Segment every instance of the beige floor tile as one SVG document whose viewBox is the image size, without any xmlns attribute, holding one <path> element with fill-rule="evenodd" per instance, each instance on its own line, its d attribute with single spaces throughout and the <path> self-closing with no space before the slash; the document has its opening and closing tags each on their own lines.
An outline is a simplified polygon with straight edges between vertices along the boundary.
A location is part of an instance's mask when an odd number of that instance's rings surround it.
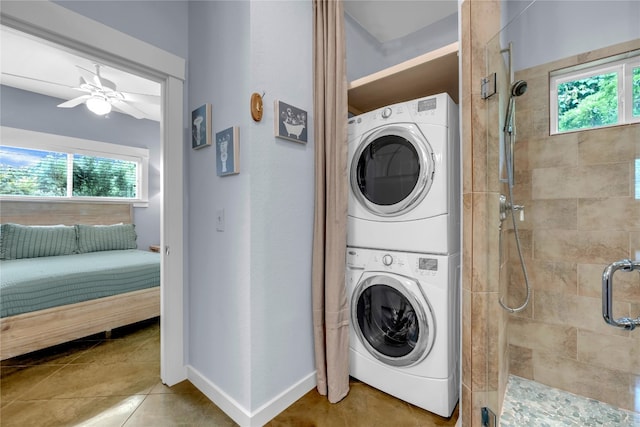
<svg viewBox="0 0 640 427">
<path fill-rule="evenodd" d="M 0 400 L 2 407 L 0 423 L 1 427 L 24 426 L 52 427 L 65 426 L 83 427 L 190 426 L 237 426 L 234 422 L 187 380 L 170 387 L 162 384 L 159 375 L 159 327 L 157 322 L 148 322 L 113 332 L 109 338 L 98 335 L 72 343 L 3 362 L 0 368 Z M 451 418 L 442 418 L 379 391 L 353 379 L 349 395 L 338 404 L 331 404 L 313 389 L 269 423 L 268 427 L 373 427 L 402 426 L 413 427 L 454 426 L 457 418 L 458 408 Z"/>
<path fill-rule="evenodd" d="M 149 394 L 123 427 L 145 427 L 152 426 L 156 427 L 191 426 L 232 427 L 237 425 L 231 419 L 201 393 L 188 393 L 184 394 Z"/>
<path fill-rule="evenodd" d="M 2 367 L 0 372 L 2 372 L 0 383 L 0 404 L 2 408 L 19 398 L 28 394 L 30 390 L 36 387 L 46 379 L 62 368 L 61 366 L 54 366 L 45 365 L 41 366 L 11 367 Z"/>
<path fill-rule="evenodd" d="M 92 426 L 111 427 L 121 426 L 140 404 L 145 396 L 133 396 L 131 397 L 109 397 L 41 400 L 17 401 L 2 409 L 2 416 L 0 423 L 3 427 L 23 427 L 27 426 L 52 427 L 72 426 L 77 427 L 88 427 Z"/>
<path fill-rule="evenodd" d="M 151 390 L 149 394 L 175 394 L 198 393 L 202 393 L 193 385 L 189 381 L 185 380 L 171 387 L 167 386 L 161 382 L 158 382 Z"/>
<path fill-rule="evenodd" d="M 71 362 L 77 364 L 84 364 L 88 363 L 106 365 L 117 363 L 135 363 L 160 362 L 159 345 L 159 337 L 139 335 L 130 339 L 109 339 L 96 344 L 92 351 L 84 352 Z"/>
<path fill-rule="evenodd" d="M 330 403 L 314 389 L 300 399 L 268 423 L 266 427 L 312 426 L 321 427 L 376 427 L 399 426 L 414 427 L 455 426 L 457 419 L 458 410 L 454 410 L 454 415 L 450 418 L 444 418 L 426 411 L 395 398 L 358 381 L 353 381 L 350 385 L 350 392 L 343 400 L 335 404 Z"/>
<path fill-rule="evenodd" d="M 2 368 L 10 366 L 27 366 L 36 365 L 40 366 L 47 365 L 65 365 L 80 357 L 85 351 L 89 350 L 99 342 L 96 341 L 80 340 L 62 344 L 42 350 L 33 352 L 2 361 L 1 364 Z"/>
<path fill-rule="evenodd" d="M 127 396 L 139 394 L 147 394 L 159 380 L 159 363 L 116 363 L 107 365 L 93 364 L 74 364 L 63 367 L 40 383 L 38 387 L 30 392 L 30 399 L 72 398 L 81 397 L 118 396 Z"/>
</svg>

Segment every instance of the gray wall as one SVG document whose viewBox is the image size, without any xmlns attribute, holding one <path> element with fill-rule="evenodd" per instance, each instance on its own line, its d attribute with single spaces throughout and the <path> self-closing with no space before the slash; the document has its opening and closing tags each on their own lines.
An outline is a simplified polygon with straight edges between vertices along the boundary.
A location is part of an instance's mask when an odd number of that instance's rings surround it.
<svg viewBox="0 0 640 427">
<path fill-rule="evenodd" d="M 345 32 L 347 56 L 347 78 L 349 82 L 413 58 L 457 41 L 458 37 L 458 14 L 454 13 L 426 27 L 404 37 L 383 43 L 379 42 L 345 12 Z"/>
<path fill-rule="evenodd" d="M 250 409 L 251 398 L 250 309 L 250 233 L 252 227 L 250 213 L 250 151 L 253 145 L 247 130 L 249 115 L 248 69 L 249 63 L 248 50 L 250 34 L 249 21 L 249 2 L 196 2 L 189 5 L 189 45 L 190 49 L 189 86 L 189 111 L 207 103 L 212 103 L 212 131 L 217 132 L 232 126 L 240 126 L 240 174 L 224 177 L 216 177 L 216 155 L 214 146 L 187 151 L 189 192 L 188 240 L 190 281 L 188 314 L 190 323 L 188 363 L 202 375 L 246 408 Z M 216 209 L 224 209 L 225 232 L 216 232 Z"/>
<path fill-rule="evenodd" d="M 313 83 L 312 2 L 308 0 L 295 2 L 277 1 L 251 1 L 250 91 L 265 91 L 265 116 L 260 124 L 252 123 L 250 127 L 251 173 L 251 333 L 252 409 L 256 409 L 294 384 L 314 372 L 313 334 L 311 296 L 311 268 L 314 209 L 314 150 Z M 274 138 L 274 125 L 273 102 L 276 98 L 308 112 L 308 144 L 303 144 Z M 248 116 L 247 109 L 248 94 L 244 96 L 243 115 Z"/>
<path fill-rule="evenodd" d="M 190 274 L 190 365 L 251 412 L 268 402 L 314 371 L 313 356 L 310 283 L 313 210 L 312 53 L 312 10 L 310 2 L 255 1 L 251 2 L 194 2 L 190 4 L 190 93 L 190 110 L 207 102 L 212 103 L 214 133 L 235 125 L 240 126 L 240 175 L 216 177 L 214 146 L 189 152 L 190 211 L 189 220 Z M 277 98 L 309 112 L 309 143 L 301 144 L 274 138 L 273 102 Z M 254 92 L 264 93 L 265 114 L 261 123 L 252 122 L 249 112 L 249 97 Z M 214 219 L 218 209 L 224 209 L 225 232 L 216 231 Z"/>
<path fill-rule="evenodd" d="M 640 0 L 620 1 L 616 0 L 602 1 L 579 0 L 571 1 L 536 1 L 522 13 L 524 2 L 511 0 L 506 3 L 506 13 L 502 13 L 506 27 L 500 36 L 504 48 L 509 41 L 513 42 L 514 58 L 514 70 L 520 70 L 630 40 L 640 38 Z"/>
<path fill-rule="evenodd" d="M 312 317 L 310 284 L 313 207 L 312 26 L 312 4 L 309 0 L 292 2 L 271 1 L 121 2 L 58 2 L 69 8 L 188 59 L 187 100 L 185 118 L 188 124 L 191 110 L 205 103 L 213 104 L 213 132 L 235 125 L 240 127 L 240 175 L 217 177 L 215 171 L 215 151 L 213 147 L 192 150 L 188 138 L 185 143 L 187 184 L 185 199 L 187 206 L 186 242 L 188 275 L 188 363 L 214 385 L 251 413 L 313 373 Z M 273 102 L 275 98 L 309 111 L 308 144 L 300 144 L 274 138 Z M 252 122 L 249 112 L 249 98 L 253 91 L 265 93 L 265 115 L 261 123 Z M 214 220 L 218 209 L 225 210 L 225 232 L 216 232 Z"/>
<path fill-rule="evenodd" d="M 113 112 L 101 118 L 90 112 L 83 105 L 70 109 L 63 109 L 55 107 L 63 100 L 6 86 L 0 86 L 0 125 L 40 132 L 67 136 L 149 149 L 149 206 L 145 208 L 134 208 L 134 220 L 138 237 L 138 248 L 147 249 L 149 245 L 160 243 L 160 130 L 159 123 L 145 119 L 139 120 L 124 114 Z"/>
<path fill-rule="evenodd" d="M 188 2 L 184 0 L 129 0 L 125 1 L 95 0 L 82 1 L 76 0 L 53 0 L 52 2 L 109 26 L 186 59 L 188 55 L 188 41 L 187 37 L 188 15 Z"/>
</svg>

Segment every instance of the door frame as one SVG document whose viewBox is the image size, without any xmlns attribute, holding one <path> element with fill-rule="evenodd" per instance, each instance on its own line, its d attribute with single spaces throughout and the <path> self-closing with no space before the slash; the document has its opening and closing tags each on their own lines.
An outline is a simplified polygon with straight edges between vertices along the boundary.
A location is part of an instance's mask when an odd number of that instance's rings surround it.
<svg viewBox="0 0 640 427">
<path fill-rule="evenodd" d="M 161 236 L 162 257 L 161 268 L 161 381 L 170 386 L 187 378 L 185 362 L 184 297 L 183 187 L 184 179 L 184 129 L 184 86 L 186 61 L 182 58 L 51 2 L 3 1 L 0 16 L 1 24 L 63 46 L 83 55 L 161 83 L 162 87 L 161 154 L 162 173 Z"/>
</svg>

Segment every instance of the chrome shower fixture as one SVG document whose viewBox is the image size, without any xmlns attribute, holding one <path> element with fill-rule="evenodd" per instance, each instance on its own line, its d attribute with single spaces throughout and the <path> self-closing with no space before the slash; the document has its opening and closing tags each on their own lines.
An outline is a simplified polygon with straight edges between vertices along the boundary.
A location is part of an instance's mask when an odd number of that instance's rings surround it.
<svg viewBox="0 0 640 427">
<path fill-rule="evenodd" d="M 520 213 L 520 221 L 524 221 L 524 206 L 515 204 L 513 195 L 514 179 L 514 158 L 516 135 L 514 122 L 515 108 L 515 98 L 523 95 L 527 89 L 527 82 L 523 80 L 519 80 L 512 83 L 510 91 L 504 127 L 504 150 L 507 176 L 508 198 L 501 195 L 500 200 L 500 225 L 499 229 L 500 237 L 500 259 L 502 259 L 502 223 L 509 212 L 512 220 L 513 229 L 516 245 L 525 283 L 526 295 L 524 302 L 519 307 L 510 307 L 503 301 L 503 297 L 499 297 L 499 304 L 507 311 L 511 313 L 516 313 L 525 309 L 530 301 L 531 291 L 527 270 L 522 252 L 518 226 L 516 222 L 515 215 L 516 210 Z"/>
<path fill-rule="evenodd" d="M 519 219 L 521 222 L 524 221 L 524 214 L 525 206 L 521 205 L 513 204 L 507 200 L 506 196 L 501 194 L 499 197 L 499 214 L 500 222 L 503 222 L 507 217 L 507 215 L 511 210 L 519 212 Z"/>
<path fill-rule="evenodd" d="M 511 86 L 506 115 L 505 119 L 504 132 L 511 133 L 513 132 L 513 124 L 514 102 L 514 98 L 521 96 L 526 92 L 528 86 L 526 81 L 522 80 L 519 80 L 514 82 Z"/>
<path fill-rule="evenodd" d="M 514 82 L 511 87 L 511 96 L 518 97 L 522 95 L 526 92 L 527 88 L 527 82 L 523 80 L 519 80 L 515 82 Z"/>
</svg>

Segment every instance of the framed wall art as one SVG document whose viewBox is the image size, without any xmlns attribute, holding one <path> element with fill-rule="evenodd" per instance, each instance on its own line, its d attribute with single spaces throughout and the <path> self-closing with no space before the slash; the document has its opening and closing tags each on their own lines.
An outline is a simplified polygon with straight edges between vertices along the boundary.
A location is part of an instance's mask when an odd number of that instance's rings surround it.
<svg viewBox="0 0 640 427">
<path fill-rule="evenodd" d="M 216 170 L 218 176 L 225 176 L 239 173 L 239 127 L 235 126 L 216 133 Z"/>
<path fill-rule="evenodd" d="M 280 138 L 302 143 L 306 143 L 308 139 L 307 136 L 307 113 L 306 111 L 283 102 L 276 100 L 274 113 L 275 119 L 275 136 Z"/>
<path fill-rule="evenodd" d="M 212 145 L 211 134 L 211 104 L 205 104 L 200 107 L 192 111 L 191 117 L 192 137 L 192 149 L 198 149 Z"/>
</svg>

